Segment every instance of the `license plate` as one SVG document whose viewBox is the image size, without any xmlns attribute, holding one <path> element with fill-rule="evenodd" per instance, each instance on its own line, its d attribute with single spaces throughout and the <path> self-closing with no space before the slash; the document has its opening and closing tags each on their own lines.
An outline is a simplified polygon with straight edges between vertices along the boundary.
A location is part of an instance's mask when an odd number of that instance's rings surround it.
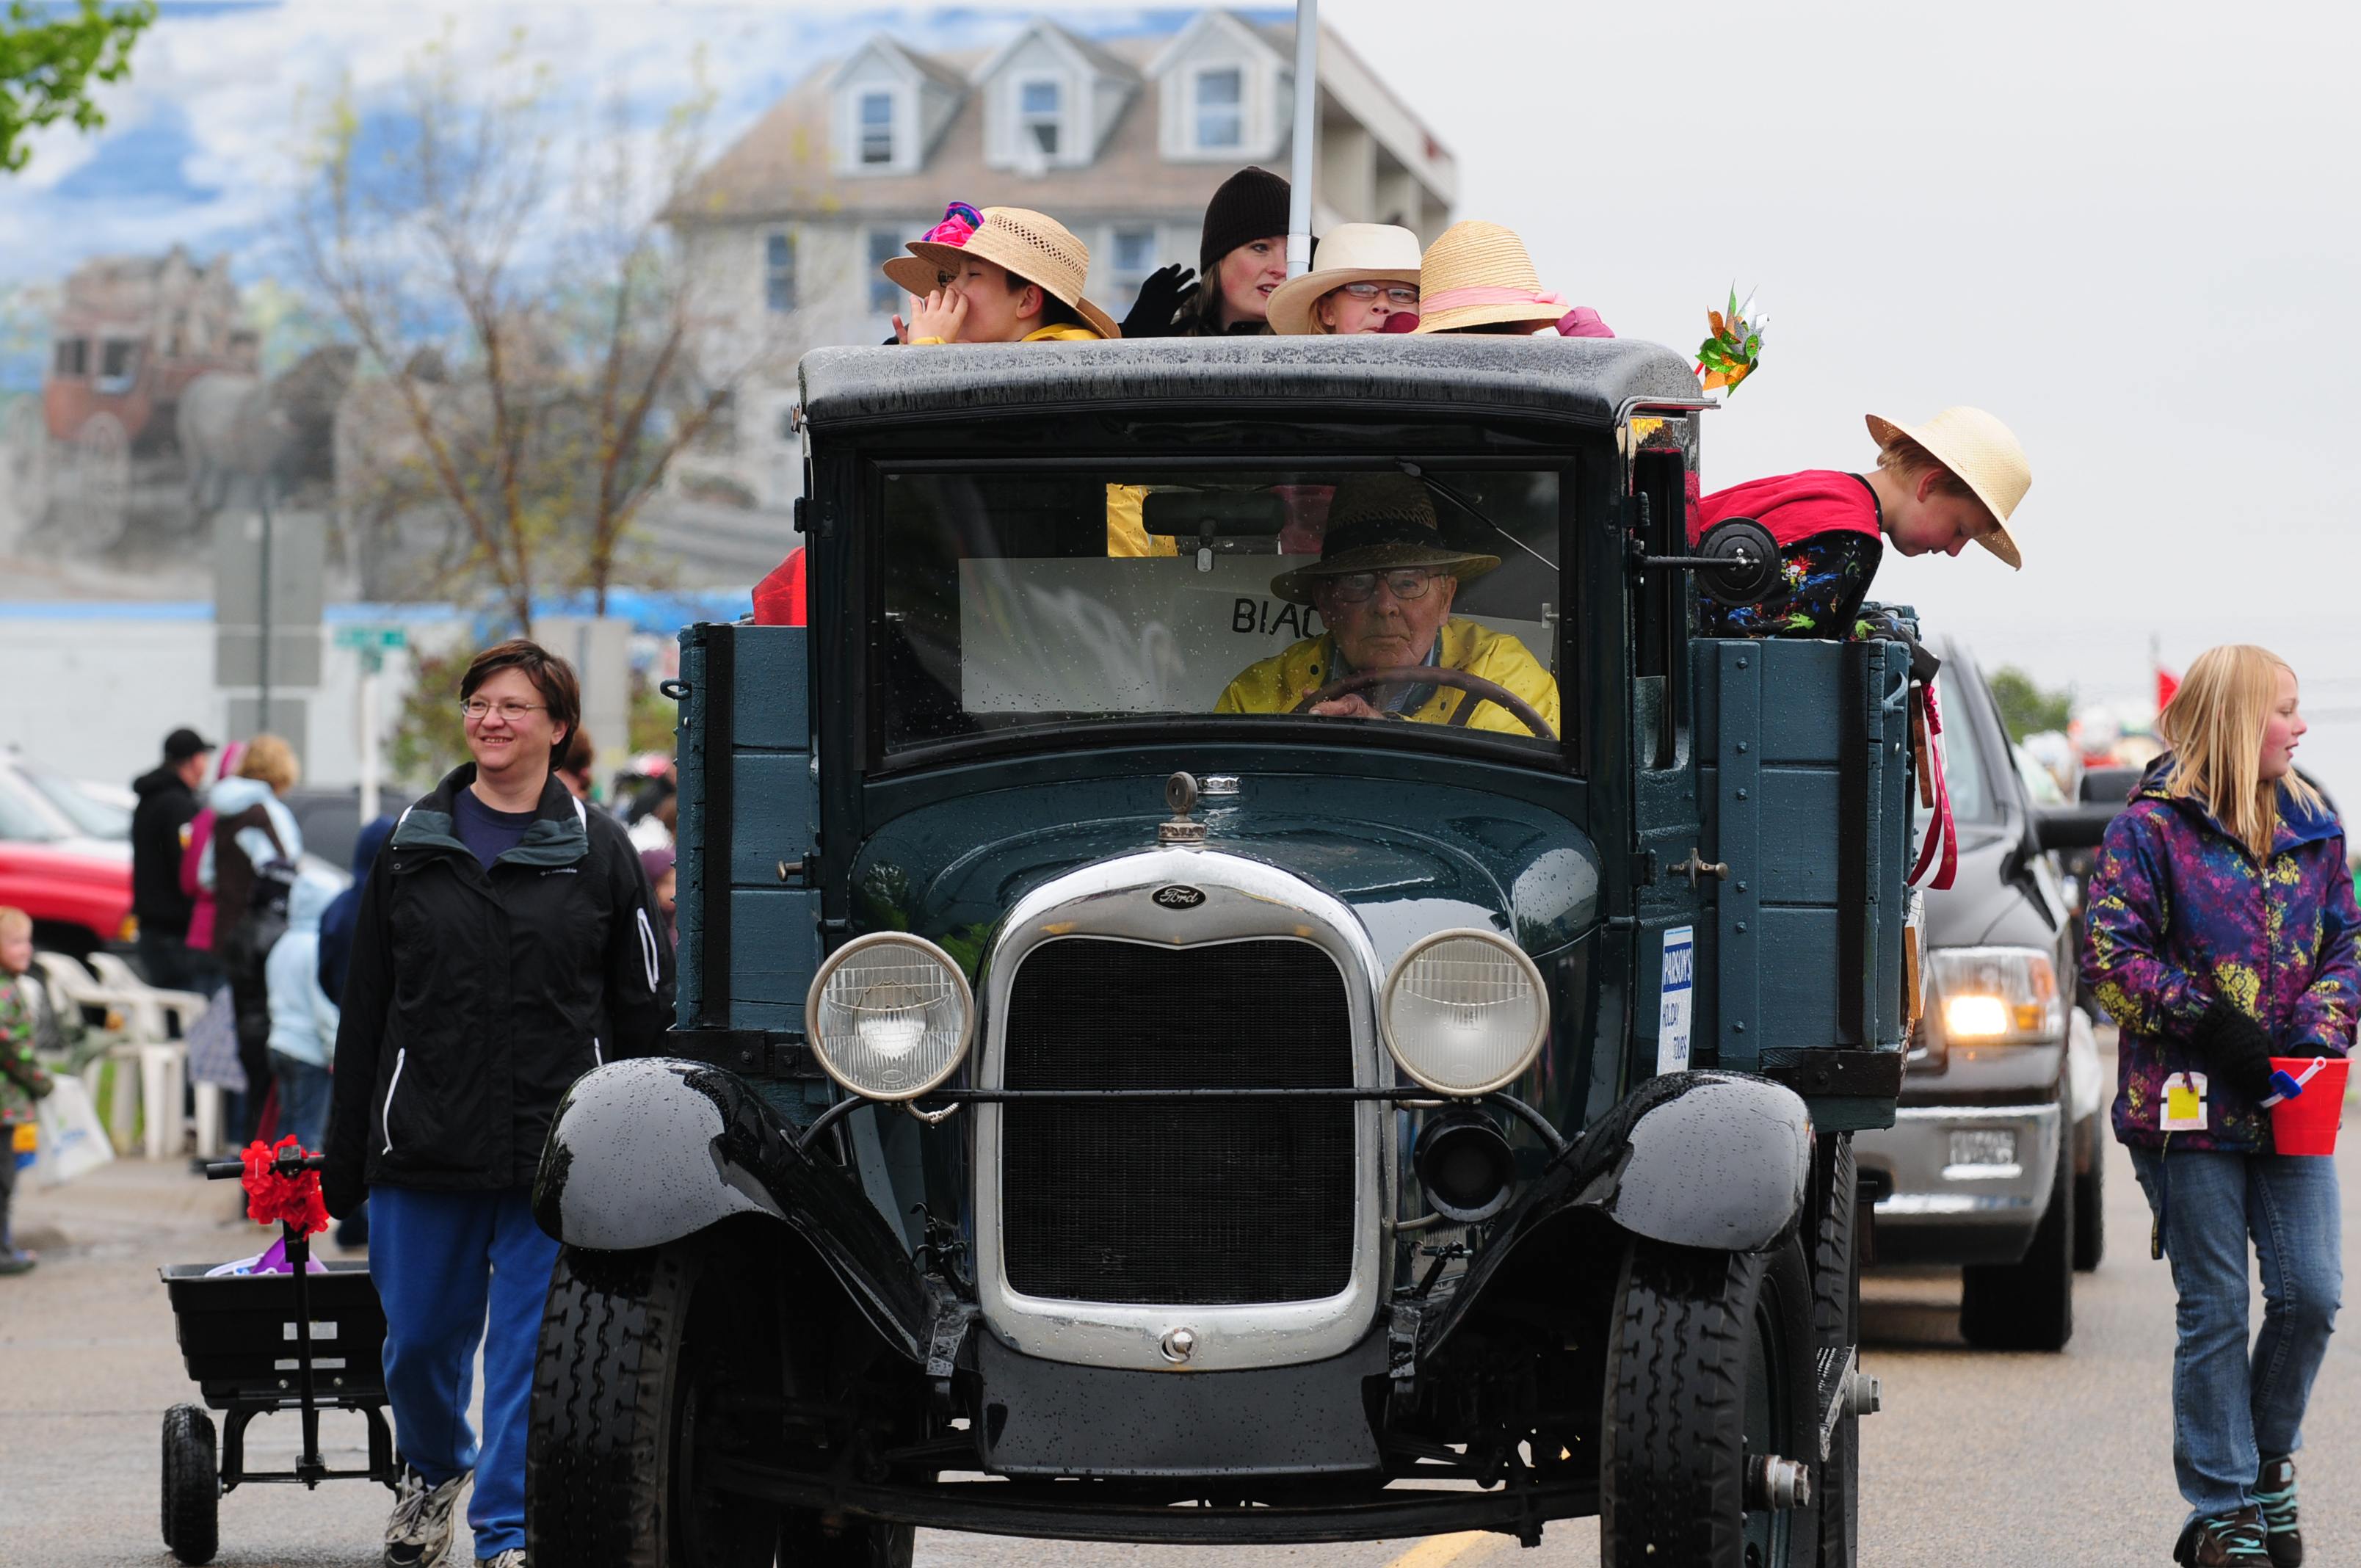
<svg viewBox="0 0 2361 1568">
<path fill-rule="evenodd" d="M 1949 1133 L 1949 1175 L 1985 1172 L 1995 1174 L 2004 1169 L 2013 1172 L 2017 1168 L 2016 1133 L 2012 1129 L 1955 1129 Z"/>
</svg>

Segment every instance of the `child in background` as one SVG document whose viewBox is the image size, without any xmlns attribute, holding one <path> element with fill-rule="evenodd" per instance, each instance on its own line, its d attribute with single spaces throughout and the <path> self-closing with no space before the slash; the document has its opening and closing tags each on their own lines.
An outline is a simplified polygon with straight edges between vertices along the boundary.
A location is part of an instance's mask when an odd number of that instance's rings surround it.
<svg viewBox="0 0 2361 1568">
<path fill-rule="evenodd" d="M 308 1153 L 323 1149 L 333 1087 L 333 1052 L 339 1022 L 338 1006 L 322 987 L 318 973 L 321 919 L 338 890 L 324 879 L 308 874 L 299 877 L 290 893 L 287 929 L 270 949 L 264 965 L 269 1015 L 269 1058 L 279 1093 L 282 1133 L 291 1133 Z"/>
<path fill-rule="evenodd" d="M 1855 635 L 1855 621 L 1888 540 L 1905 557 L 1935 553 L 1955 556 L 1971 539 L 2016 569 L 2022 558 L 2004 524 L 2030 486 L 2029 462 L 2011 432 L 1997 418 L 1974 408 L 1954 407 L 1913 428 L 1870 414 L 1866 423 L 1881 452 L 1872 473 L 1812 470 L 1753 480 L 1705 497 L 1691 509 L 1690 542 L 1699 545 L 1711 527 L 1730 518 L 1751 518 L 1771 532 L 1783 557 L 1784 585 L 1760 605 L 1727 606 L 1700 596 L 1700 633 L 1709 637 L 1785 636 L 1845 639 Z"/>
<path fill-rule="evenodd" d="M 35 1125 L 34 1101 L 49 1096 L 52 1082 L 34 1054 L 37 1017 L 19 981 L 32 967 L 33 943 L 31 918 L 21 909 L 0 905 L 0 1276 L 28 1271 L 38 1261 L 34 1255 L 15 1249 L 10 1226 L 10 1207 L 16 1170 L 18 1129 L 29 1130 Z"/>
</svg>

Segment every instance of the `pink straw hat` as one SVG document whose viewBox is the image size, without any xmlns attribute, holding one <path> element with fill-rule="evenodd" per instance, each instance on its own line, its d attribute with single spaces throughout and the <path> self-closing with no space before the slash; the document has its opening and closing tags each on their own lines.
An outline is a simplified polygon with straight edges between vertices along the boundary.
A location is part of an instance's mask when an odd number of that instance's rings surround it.
<svg viewBox="0 0 2361 1568">
<path fill-rule="evenodd" d="M 1514 232 L 1497 224 L 1465 220 L 1445 230 L 1425 251 L 1422 270 L 1422 313 L 1416 334 L 1426 334 L 1495 323 L 1529 323 L 1535 331 L 1556 325 L 1571 306 L 1558 295 L 1543 291 L 1523 243 Z"/>
<path fill-rule="evenodd" d="M 922 298 L 939 286 L 942 273 L 955 273 L 964 257 L 972 256 L 1001 266 L 1072 308 L 1104 338 L 1120 338 L 1120 327 L 1083 293 L 1090 258 L 1087 247 L 1066 227 L 1044 214 L 1027 209 L 991 207 L 982 209 L 983 223 L 957 245 L 925 238 L 906 244 L 912 255 L 883 263 L 884 274 L 906 292 Z"/>
</svg>

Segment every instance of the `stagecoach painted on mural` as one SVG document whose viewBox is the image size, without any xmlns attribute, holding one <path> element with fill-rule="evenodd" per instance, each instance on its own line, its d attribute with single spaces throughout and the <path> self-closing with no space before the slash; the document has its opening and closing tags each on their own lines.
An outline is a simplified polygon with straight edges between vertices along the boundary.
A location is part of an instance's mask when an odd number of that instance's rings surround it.
<svg viewBox="0 0 2361 1568">
<path fill-rule="evenodd" d="M 20 528 L 48 527 L 73 549 L 101 551 L 120 540 L 136 513 L 182 514 L 188 468 L 180 430 L 181 401 L 200 378 L 221 372 L 247 385 L 257 367 L 258 337 L 243 322 L 226 257 L 201 266 L 177 247 L 162 257 L 93 258 L 69 275 L 54 317 L 39 399 L 21 400 L 12 411 L 7 437 Z"/>
<path fill-rule="evenodd" d="M 1905 615 L 1884 640 L 1738 641 L 1693 635 L 1697 584 L 1730 600 L 1769 589 L 1768 535 L 1740 527 L 1686 543 L 1703 409 L 1686 361 L 1642 342 L 1431 336 L 818 350 L 802 362 L 811 626 L 698 625 L 682 634 L 679 1016 L 667 1058 L 607 1064 L 571 1091 L 544 1156 L 534 1209 L 563 1246 L 542 1340 L 531 1437 L 530 1551 L 574 1566 L 909 1563 L 914 1528 L 1219 1546 L 1495 1530 L 1534 1542 L 1551 1521 L 1598 1514 L 1606 1563 L 1730 1568 L 1854 1563 L 1859 1426 L 1876 1392 L 1859 1367 L 1856 1130 L 1891 1124 L 1910 1025 L 1914 648 Z"/>
</svg>

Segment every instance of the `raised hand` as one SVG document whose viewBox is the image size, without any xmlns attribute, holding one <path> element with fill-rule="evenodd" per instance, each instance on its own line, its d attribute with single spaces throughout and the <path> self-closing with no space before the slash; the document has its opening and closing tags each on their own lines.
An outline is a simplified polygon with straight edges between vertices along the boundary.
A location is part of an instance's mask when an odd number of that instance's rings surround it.
<svg viewBox="0 0 2361 1568">
<path fill-rule="evenodd" d="M 1125 338 L 1172 336 L 1174 318 L 1182 304 L 1197 292 L 1194 269 L 1178 262 L 1157 270 L 1142 281 L 1136 302 L 1121 324 Z"/>
</svg>

